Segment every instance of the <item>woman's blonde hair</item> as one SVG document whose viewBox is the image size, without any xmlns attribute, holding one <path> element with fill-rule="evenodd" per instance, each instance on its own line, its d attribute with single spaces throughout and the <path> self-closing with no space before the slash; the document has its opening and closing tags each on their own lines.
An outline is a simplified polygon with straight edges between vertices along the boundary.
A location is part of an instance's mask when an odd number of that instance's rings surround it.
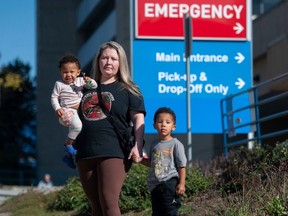
<svg viewBox="0 0 288 216">
<path fill-rule="evenodd" d="M 99 61 L 102 54 L 105 49 L 110 48 L 114 49 L 116 50 L 119 57 L 119 70 L 117 74 L 117 79 L 122 83 L 123 87 L 127 88 L 132 94 L 137 96 L 141 96 L 141 93 L 138 87 L 132 80 L 128 64 L 127 57 L 125 51 L 121 45 L 114 41 L 110 41 L 102 44 L 99 49 L 98 52 L 93 61 L 93 77 L 94 77 L 96 81 L 100 81 L 101 75 L 102 75 L 100 70 Z"/>
</svg>

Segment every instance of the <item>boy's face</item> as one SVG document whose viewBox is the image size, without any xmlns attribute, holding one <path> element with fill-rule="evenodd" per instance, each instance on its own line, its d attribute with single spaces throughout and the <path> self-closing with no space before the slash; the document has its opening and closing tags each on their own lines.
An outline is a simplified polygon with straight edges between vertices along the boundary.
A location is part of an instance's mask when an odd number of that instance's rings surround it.
<svg viewBox="0 0 288 216">
<path fill-rule="evenodd" d="M 171 136 L 172 131 L 175 130 L 176 126 L 173 119 L 172 115 L 168 113 L 161 113 L 157 116 L 156 120 L 153 125 L 156 130 L 157 130 L 158 134 L 160 137 L 160 139 L 170 138 Z"/>
<path fill-rule="evenodd" d="M 81 70 L 80 69 L 77 65 L 76 63 L 66 63 L 64 64 L 63 64 L 60 70 L 60 72 L 62 79 L 65 83 L 69 84 L 73 83 L 76 79 L 78 75 L 79 75 Z"/>
</svg>

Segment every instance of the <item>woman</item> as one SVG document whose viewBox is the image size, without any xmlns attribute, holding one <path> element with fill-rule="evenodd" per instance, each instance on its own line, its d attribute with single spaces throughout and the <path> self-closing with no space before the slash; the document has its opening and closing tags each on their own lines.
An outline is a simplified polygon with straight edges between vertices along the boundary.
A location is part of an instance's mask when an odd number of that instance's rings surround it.
<svg viewBox="0 0 288 216">
<path fill-rule="evenodd" d="M 144 117 L 146 113 L 142 94 L 131 78 L 126 55 L 124 50 L 121 45 L 113 41 L 102 44 L 93 62 L 93 76 L 100 86 L 101 90 L 101 94 L 106 106 L 112 115 L 128 127 L 131 121 L 134 127 L 135 141 L 135 145 L 130 152 L 126 154 L 122 148 L 120 141 L 113 127 L 104 114 L 99 105 L 97 93 L 97 90 L 93 89 L 84 93 L 79 110 L 79 114 L 83 124 L 82 130 L 75 143 L 78 152 L 76 156 L 77 166 L 82 186 L 92 208 L 92 215 L 120 216 L 121 214 L 118 204 L 121 188 L 128 172 L 132 164 L 131 156 L 133 155 L 140 160 L 142 154 L 144 130 Z"/>
</svg>

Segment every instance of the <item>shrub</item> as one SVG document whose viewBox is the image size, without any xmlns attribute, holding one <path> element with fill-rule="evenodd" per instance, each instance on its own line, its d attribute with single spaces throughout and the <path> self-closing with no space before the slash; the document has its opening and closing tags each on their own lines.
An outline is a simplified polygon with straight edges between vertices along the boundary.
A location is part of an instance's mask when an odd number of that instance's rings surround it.
<svg viewBox="0 0 288 216">
<path fill-rule="evenodd" d="M 186 192 L 185 197 L 192 197 L 203 191 L 207 189 L 213 185 L 213 180 L 211 176 L 204 175 L 204 174 L 199 166 L 194 168 L 187 168 L 186 173 Z"/>
<path fill-rule="evenodd" d="M 146 178 L 148 170 L 148 168 L 140 164 L 134 164 L 129 172 L 121 191 L 120 200 L 120 207 L 123 212 L 127 212 L 132 210 L 137 212 L 141 211 L 150 207 L 150 194 L 147 187 Z"/>
<path fill-rule="evenodd" d="M 219 205 L 209 213 L 221 212 L 216 215 L 270 215 L 268 216 L 288 215 L 287 200 L 288 195 L 287 186 L 288 178 L 287 174 L 288 168 L 287 164 L 288 160 L 288 149 L 286 143 L 278 144 L 277 143 L 273 145 L 266 145 L 261 147 L 257 145 L 252 149 L 248 149 L 245 147 L 241 147 L 230 152 L 229 156 L 216 166 L 214 168 L 221 170 L 218 180 L 213 182 L 222 193 L 222 199 L 223 205 Z"/>
<path fill-rule="evenodd" d="M 288 215 L 287 198 L 283 199 L 278 196 L 268 201 L 265 208 L 269 215 L 279 216 L 280 215 Z"/>
<path fill-rule="evenodd" d="M 128 174 L 124 184 L 121 191 L 120 198 L 120 208 L 123 213 L 131 211 L 139 212 L 147 209 L 151 209 L 150 197 L 150 193 L 148 190 L 146 180 L 147 178 L 148 168 L 142 165 L 138 165 L 134 164 Z M 80 213 L 87 212 L 89 209 L 89 205 L 85 195 L 78 177 L 73 177 L 68 180 L 64 188 L 57 193 L 53 199 L 48 202 L 48 209 L 51 210 L 66 211 L 75 210 Z M 184 197 L 184 201 L 202 191 L 206 189 L 212 185 L 212 178 L 204 175 L 199 167 L 194 169 L 187 168 L 186 183 L 186 193 Z"/>
<path fill-rule="evenodd" d="M 80 181 L 78 177 L 73 177 L 69 179 L 68 179 L 67 183 L 64 187 L 63 189 L 58 192 L 53 200 L 52 199 L 48 202 L 47 207 L 49 210 L 53 210 L 66 211 L 75 210 L 78 212 L 86 212 L 89 208 L 88 200 L 87 199 L 82 188 Z"/>
<path fill-rule="evenodd" d="M 228 157 L 220 156 L 204 164 L 193 164 L 193 167 L 187 167 L 186 189 L 186 193 L 183 200 L 183 207 L 179 210 L 179 215 L 216 216 L 230 215 L 239 216 L 250 215 L 273 216 L 288 215 L 288 189 L 287 185 L 288 181 L 288 142 L 278 144 L 271 146 L 255 146 L 252 150 L 242 147 L 232 150 Z M 56 211 L 70 211 L 74 213 L 77 209 L 78 216 L 83 215 L 89 215 L 89 206 L 80 183 L 79 178 L 75 177 L 68 180 L 67 185 L 61 190 L 46 194 L 34 193 L 27 193 L 5 202 L 5 206 L 1 207 L 2 212 L 19 210 L 23 216 L 28 215 L 21 212 L 28 211 L 30 216 L 33 211 L 32 207 L 43 207 L 44 203 L 48 203 L 48 209 Z M 150 196 L 146 183 L 148 168 L 142 165 L 133 165 L 122 188 L 120 198 L 120 205 L 123 215 L 151 215 Z M 30 197 L 33 196 L 33 201 L 38 200 L 34 205 L 30 203 Z M 59 215 L 72 214 L 69 212 L 61 213 Z M 59 212 L 54 212 L 50 215 L 58 215 Z M 33 215 L 41 215 L 38 212 Z"/>
</svg>

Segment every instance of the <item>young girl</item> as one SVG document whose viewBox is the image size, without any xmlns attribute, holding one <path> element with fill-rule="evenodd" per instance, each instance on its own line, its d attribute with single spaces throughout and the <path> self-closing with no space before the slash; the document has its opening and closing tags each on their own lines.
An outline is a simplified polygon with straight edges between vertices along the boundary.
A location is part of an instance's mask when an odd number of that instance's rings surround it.
<svg viewBox="0 0 288 216">
<path fill-rule="evenodd" d="M 71 168 L 75 169 L 76 167 L 74 162 L 73 155 L 77 155 L 77 151 L 72 145 L 74 141 L 80 132 L 82 128 L 82 123 L 78 115 L 77 110 L 83 94 L 83 88 L 92 89 L 97 87 L 96 81 L 87 76 L 79 77 L 81 70 L 80 63 L 78 59 L 73 55 L 69 54 L 61 58 L 59 62 L 59 66 L 60 74 L 62 79 L 55 82 L 51 97 L 51 102 L 54 110 L 59 118 L 59 122 L 64 126 L 69 127 L 69 131 L 67 139 L 64 147 L 67 153 L 63 158 L 63 162 L 64 162 Z"/>
</svg>

